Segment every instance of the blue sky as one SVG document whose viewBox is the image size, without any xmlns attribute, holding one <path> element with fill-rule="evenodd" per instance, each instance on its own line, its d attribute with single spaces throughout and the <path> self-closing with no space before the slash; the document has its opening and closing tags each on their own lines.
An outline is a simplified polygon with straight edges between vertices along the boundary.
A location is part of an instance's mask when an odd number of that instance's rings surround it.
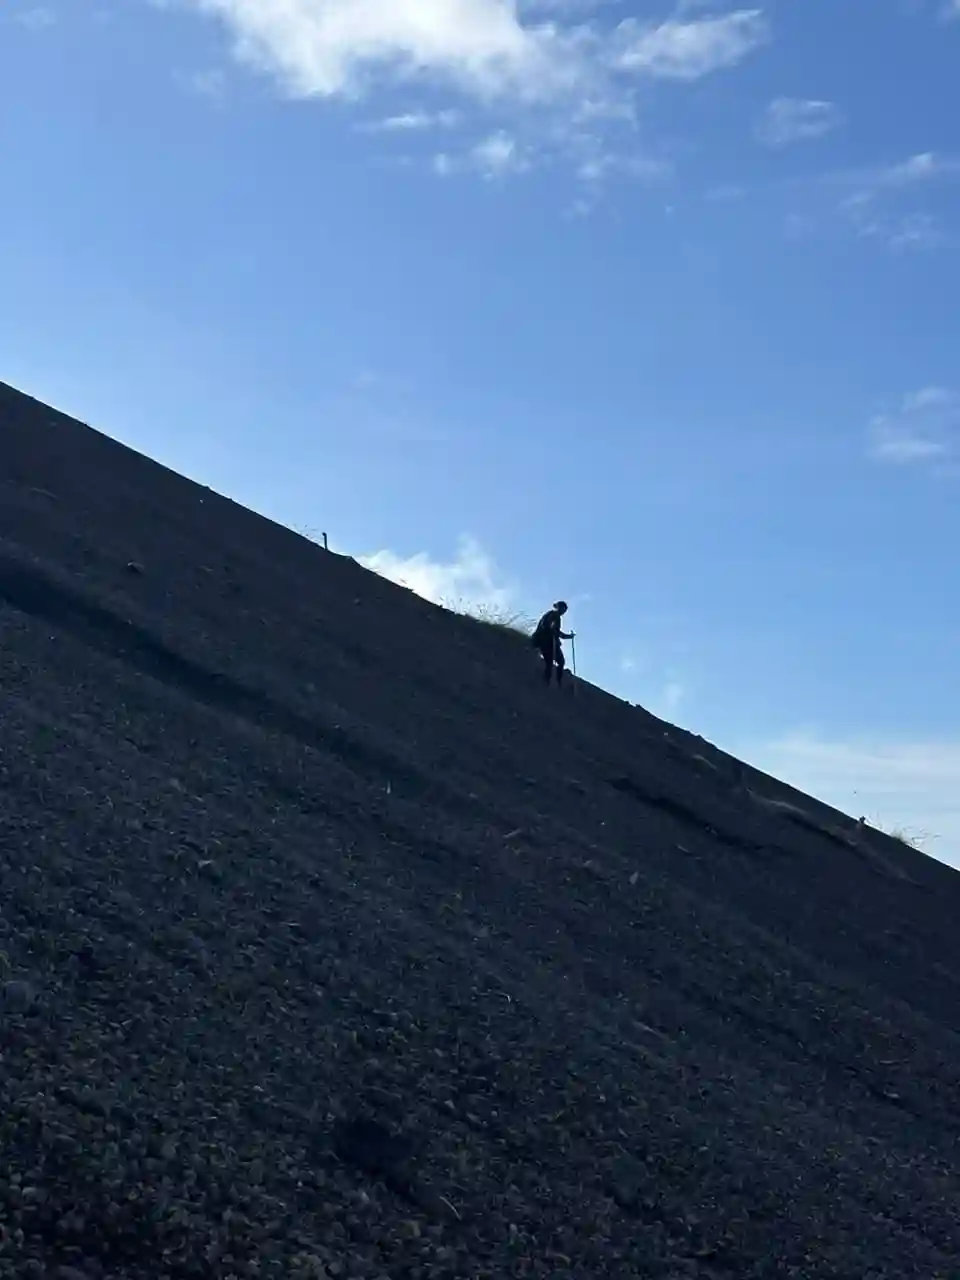
<svg viewBox="0 0 960 1280">
<path fill-rule="evenodd" d="M 127 0 L 123 3 L 7 0 L 0 17 L 1 270 L 0 376 L 287 524 L 329 533 L 333 544 L 438 597 L 536 613 L 561 594 L 571 601 L 582 673 L 855 813 L 929 837 L 928 850 L 960 864 L 960 596 L 957 589 L 960 479 L 960 1 L 941 0 L 774 0 L 757 9 L 717 3 L 563 0 Z"/>
</svg>

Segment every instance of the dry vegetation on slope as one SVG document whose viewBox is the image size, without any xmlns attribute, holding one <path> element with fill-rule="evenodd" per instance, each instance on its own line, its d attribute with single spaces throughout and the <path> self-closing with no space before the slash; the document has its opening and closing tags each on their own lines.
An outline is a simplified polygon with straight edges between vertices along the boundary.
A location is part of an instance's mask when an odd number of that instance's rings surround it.
<svg viewBox="0 0 960 1280">
<path fill-rule="evenodd" d="M 738 765 L 709 746 L 583 683 L 575 700 L 542 689 L 532 652 L 514 636 L 437 608 L 18 394 L 0 387 L 0 1095 L 0 1277 L 356 1277 L 360 1278 L 643 1277 L 953 1280 L 960 1274 L 959 1143 L 960 876 Z"/>
</svg>

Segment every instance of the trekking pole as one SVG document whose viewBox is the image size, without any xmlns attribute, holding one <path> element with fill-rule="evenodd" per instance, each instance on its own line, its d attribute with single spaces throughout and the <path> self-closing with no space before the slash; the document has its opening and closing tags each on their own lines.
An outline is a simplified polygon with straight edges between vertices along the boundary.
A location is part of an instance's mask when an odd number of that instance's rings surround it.
<svg viewBox="0 0 960 1280">
<path fill-rule="evenodd" d="M 577 672 L 576 651 L 575 636 L 571 636 L 571 657 L 573 677 L 574 677 L 572 689 L 575 695 L 577 684 Z"/>
</svg>

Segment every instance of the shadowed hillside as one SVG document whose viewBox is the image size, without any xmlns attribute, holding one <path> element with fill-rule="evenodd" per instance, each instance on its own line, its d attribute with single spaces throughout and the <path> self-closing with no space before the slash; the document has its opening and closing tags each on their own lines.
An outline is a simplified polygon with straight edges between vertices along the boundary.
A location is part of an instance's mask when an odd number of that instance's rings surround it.
<svg viewBox="0 0 960 1280">
<path fill-rule="evenodd" d="M 959 1274 L 960 875 L 583 682 L 572 697 L 542 688 L 534 654 L 519 637 L 449 613 L 3 386 L 0 393 L 0 1277 L 350 1277 L 397 1280 L 604 1277 L 956 1280 Z"/>
</svg>

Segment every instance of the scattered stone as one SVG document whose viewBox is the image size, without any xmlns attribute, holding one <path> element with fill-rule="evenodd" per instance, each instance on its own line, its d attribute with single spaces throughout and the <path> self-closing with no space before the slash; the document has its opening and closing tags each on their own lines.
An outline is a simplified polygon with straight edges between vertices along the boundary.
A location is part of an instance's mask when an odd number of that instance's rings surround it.
<svg viewBox="0 0 960 1280">
<path fill-rule="evenodd" d="M 376 1086 L 371 1086 L 365 1089 L 364 1100 L 372 1109 L 377 1109 L 389 1115 L 399 1119 L 402 1114 L 403 1108 L 402 1098 L 399 1093 L 390 1091 Z"/>
<path fill-rule="evenodd" d="M 433 1187 L 425 1183 L 419 1183 L 411 1188 L 410 1201 L 425 1213 L 442 1222 L 448 1222 L 461 1221 L 462 1217 L 460 1212 L 448 1198 L 442 1195 Z"/>
<path fill-rule="evenodd" d="M 8 1012 L 17 1013 L 29 1012 L 36 1007 L 39 1001 L 39 991 L 33 983 L 23 979 L 14 979 L 5 983 L 1 989 L 3 1005 Z"/>
<path fill-rule="evenodd" d="M 642 1195 L 648 1180 L 647 1171 L 641 1163 L 629 1157 L 622 1157 L 610 1172 L 608 1183 L 608 1193 L 620 1209 L 626 1212 L 633 1212 L 642 1206 Z"/>
<path fill-rule="evenodd" d="M 87 1115 L 104 1117 L 109 1114 L 110 1108 L 107 1102 L 95 1092 L 89 1089 L 68 1085 L 57 1087 L 53 1095 L 60 1101 Z"/>
<path fill-rule="evenodd" d="M 347 1120 L 339 1121 L 335 1127 L 333 1137 L 334 1150 L 338 1158 L 372 1177 L 377 1178 L 398 1189 L 408 1190 L 412 1180 L 411 1164 L 415 1148 L 409 1137 L 392 1132 L 378 1120 L 362 1116 Z"/>
</svg>

